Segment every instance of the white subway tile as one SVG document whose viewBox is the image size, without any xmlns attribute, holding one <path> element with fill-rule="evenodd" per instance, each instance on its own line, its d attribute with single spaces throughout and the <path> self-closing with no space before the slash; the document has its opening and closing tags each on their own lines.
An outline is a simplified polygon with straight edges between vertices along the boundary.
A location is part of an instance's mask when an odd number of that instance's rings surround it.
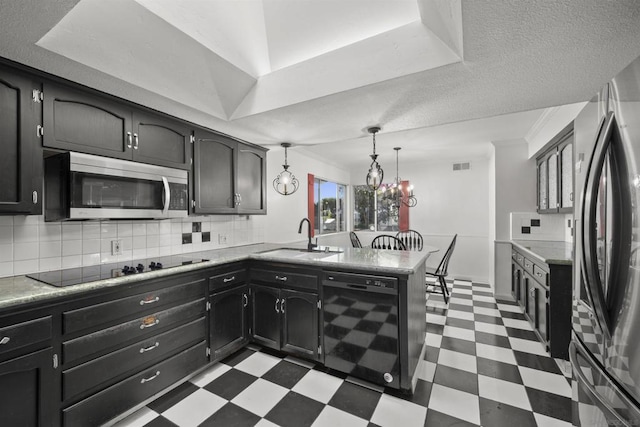
<svg viewBox="0 0 640 427">
<path fill-rule="evenodd" d="M 39 272 L 46 271 L 51 271 L 60 270 L 62 267 L 62 258 L 59 256 L 55 257 L 47 258 L 39 258 Z"/>
<path fill-rule="evenodd" d="M 43 222 L 45 220 L 44 219 L 43 215 L 27 215 L 23 216 L 13 216 L 14 220 L 13 221 L 14 225 L 37 225 Z"/>
<path fill-rule="evenodd" d="M 13 270 L 13 262 L 11 261 L 9 262 L 0 262 L 0 277 L 7 277 L 12 276 L 14 275 Z"/>
<path fill-rule="evenodd" d="M 13 242 L 13 227 L 11 226 L 4 226 L 0 225 L 0 244 L 12 244 Z"/>
<path fill-rule="evenodd" d="M 147 225 L 145 222 L 137 221 L 132 223 L 132 235 L 135 236 L 145 236 L 147 233 Z"/>
<path fill-rule="evenodd" d="M 101 251 L 101 240 L 99 239 L 84 239 L 82 242 L 82 253 L 85 254 L 99 254 Z"/>
<path fill-rule="evenodd" d="M 101 236 L 101 227 L 100 223 L 94 222 L 86 222 L 82 224 L 83 234 L 82 239 L 99 239 Z"/>
<path fill-rule="evenodd" d="M 122 245 L 121 246 L 123 251 L 125 250 L 129 250 L 129 251 L 134 248 L 133 247 L 132 243 L 133 239 L 130 235 L 129 237 L 122 237 L 117 238 L 121 241 Z"/>
<path fill-rule="evenodd" d="M 82 240 L 82 224 L 78 223 L 62 223 L 62 240 Z"/>
<path fill-rule="evenodd" d="M 140 236 L 133 236 L 132 239 L 132 249 L 136 250 L 139 249 L 146 249 L 146 236 L 142 235 Z"/>
<path fill-rule="evenodd" d="M 133 249 L 132 252 L 132 257 L 134 260 L 138 260 L 147 258 L 147 252 L 146 248 L 141 248 L 139 249 Z M 146 265 L 145 268 L 147 268 Z"/>
<path fill-rule="evenodd" d="M 38 259 L 30 259 L 28 260 L 14 261 L 13 272 L 14 275 L 21 275 L 38 272 L 39 264 Z"/>
<path fill-rule="evenodd" d="M 71 256 L 80 255 L 82 254 L 82 240 L 63 240 L 62 245 L 62 253 L 63 257 L 67 257 Z M 63 233 L 64 235 L 64 230 Z"/>
<path fill-rule="evenodd" d="M 62 243 L 59 241 L 41 241 L 39 245 L 39 254 L 40 258 L 44 258 L 61 257 L 62 255 Z"/>
<path fill-rule="evenodd" d="M 114 222 L 104 221 L 100 223 L 101 229 L 101 238 L 104 239 L 112 239 L 117 237 L 118 235 L 118 230 L 117 223 Z"/>
<path fill-rule="evenodd" d="M 13 233 L 14 242 L 19 243 L 34 242 L 38 241 L 38 225 L 21 225 L 19 226 L 14 226 Z"/>
<path fill-rule="evenodd" d="M 14 223 L 13 216 L 0 216 L 0 226 L 9 226 L 13 227 Z"/>
<path fill-rule="evenodd" d="M 12 262 L 13 260 L 13 245 L 11 244 L 0 244 L 0 262 Z"/>
<path fill-rule="evenodd" d="M 70 268 L 81 267 L 82 265 L 82 256 L 78 254 L 78 255 L 63 256 L 62 259 L 62 267 L 63 269 Z"/>
<path fill-rule="evenodd" d="M 84 254 L 82 257 L 82 265 L 85 266 L 97 265 L 100 264 L 100 254 L 98 253 L 93 253 L 91 254 Z"/>
<path fill-rule="evenodd" d="M 183 223 L 181 222 L 176 222 L 172 221 L 171 224 L 171 234 L 181 234 L 183 229 Z"/>
<path fill-rule="evenodd" d="M 158 257 L 160 253 L 160 248 L 156 246 L 157 247 L 147 247 L 146 252 L 147 250 L 147 257 L 150 258 Z"/>
<path fill-rule="evenodd" d="M 159 246 L 162 247 L 170 247 L 171 245 L 172 238 L 171 234 L 160 234 L 159 237 Z"/>
<path fill-rule="evenodd" d="M 62 223 L 45 223 L 39 225 L 39 241 L 60 241 L 62 237 Z"/>
<path fill-rule="evenodd" d="M 172 247 L 170 246 L 161 246 L 157 249 L 159 249 L 159 256 L 168 256 L 172 254 Z"/>
<path fill-rule="evenodd" d="M 133 228 L 132 223 L 128 222 L 119 222 L 117 225 L 118 232 L 118 236 L 119 238 L 124 237 L 131 237 L 133 233 Z"/>
<path fill-rule="evenodd" d="M 156 235 L 147 235 L 146 238 L 146 245 L 147 249 L 152 248 L 154 248 L 160 246 L 160 236 Z"/>
<path fill-rule="evenodd" d="M 191 233 L 192 231 L 192 222 L 186 222 L 182 223 L 182 233 Z"/>
<path fill-rule="evenodd" d="M 168 220 L 163 220 L 158 222 L 159 228 L 159 234 L 170 234 L 172 229 L 172 222 Z"/>
<path fill-rule="evenodd" d="M 14 261 L 31 260 L 37 260 L 39 257 L 39 244 L 36 242 L 30 242 L 26 243 L 14 243 Z M 36 270 L 37 268 L 37 261 L 36 264 Z"/>
</svg>

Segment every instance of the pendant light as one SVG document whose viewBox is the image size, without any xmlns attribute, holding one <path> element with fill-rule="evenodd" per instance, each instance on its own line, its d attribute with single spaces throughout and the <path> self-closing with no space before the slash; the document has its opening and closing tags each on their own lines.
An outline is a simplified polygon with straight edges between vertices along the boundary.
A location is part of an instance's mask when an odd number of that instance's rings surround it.
<svg viewBox="0 0 640 427">
<path fill-rule="evenodd" d="M 396 201 L 395 205 L 400 208 L 400 203 L 408 207 L 415 207 L 417 204 L 417 199 L 413 193 L 413 185 L 409 185 L 409 187 L 403 191 L 401 178 L 399 176 L 399 164 L 398 157 L 399 151 L 402 147 L 393 147 L 396 152 L 396 175 L 394 183 L 391 188 L 392 194 L 395 190 Z"/>
<path fill-rule="evenodd" d="M 372 127 L 367 130 L 373 135 L 373 154 L 370 155 L 372 162 L 369 169 L 367 174 L 366 181 L 368 187 L 373 190 L 377 190 L 382 183 L 383 177 L 383 171 L 377 161 L 377 156 L 375 152 L 375 137 L 376 133 L 380 131 L 381 127 Z"/>
<path fill-rule="evenodd" d="M 292 145 L 289 143 L 283 143 L 279 144 L 284 147 L 285 157 L 283 168 L 285 169 L 277 175 L 273 182 L 273 186 L 276 192 L 282 195 L 290 195 L 296 192 L 299 186 L 299 182 L 295 176 L 288 170 L 289 166 L 287 162 L 287 149 Z"/>
</svg>

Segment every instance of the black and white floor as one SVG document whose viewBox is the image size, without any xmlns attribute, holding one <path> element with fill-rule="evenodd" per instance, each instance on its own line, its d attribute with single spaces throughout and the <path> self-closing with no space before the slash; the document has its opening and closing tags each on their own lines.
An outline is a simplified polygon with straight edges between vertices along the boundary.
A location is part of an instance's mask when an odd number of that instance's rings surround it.
<svg viewBox="0 0 640 427">
<path fill-rule="evenodd" d="M 445 305 L 440 294 L 428 294 L 427 309 L 427 347 L 425 359 L 419 367 L 419 381 L 413 396 L 406 396 L 387 390 L 364 387 L 339 374 L 331 373 L 306 361 L 282 356 L 258 347 L 251 346 L 231 356 L 118 423 L 118 427 L 131 426 L 163 427 L 168 426 L 350 426 L 483 426 L 487 427 L 518 426 L 571 427 L 571 397 L 570 372 L 566 372 L 566 364 L 549 357 L 516 304 L 511 301 L 496 300 L 487 285 L 455 280 L 451 284 L 451 300 Z"/>
</svg>

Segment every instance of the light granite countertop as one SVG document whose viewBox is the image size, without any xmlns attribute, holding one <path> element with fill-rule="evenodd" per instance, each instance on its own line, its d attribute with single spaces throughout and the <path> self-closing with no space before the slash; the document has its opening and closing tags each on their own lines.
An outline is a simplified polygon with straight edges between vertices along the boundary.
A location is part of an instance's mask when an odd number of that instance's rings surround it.
<svg viewBox="0 0 640 427">
<path fill-rule="evenodd" d="M 439 250 L 433 247 L 425 247 L 422 252 L 380 250 L 365 248 L 351 248 L 319 247 L 330 252 L 301 252 L 302 245 L 264 243 L 185 254 L 185 256 L 197 256 L 208 260 L 208 261 L 130 275 L 100 280 L 64 287 L 55 287 L 22 275 L 10 277 L 0 278 L 0 310 L 27 304 L 44 302 L 101 289 L 133 283 L 137 281 L 158 278 L 179 273 L 183 273 L 249 259 L 305 265 L 318 266 L 325 268 L 352 268 L 358 270 L 365 270 L 372 273 L 403 274 L 411 274 L 424 263 L 430 254 Z"/>
<path fill-rule="evenodd" d="M 548 264 L 573 265 L 573 243 L 569 242 L 559 241 L 519 240 L 512 240 L 511 243 L 521 250 L 543 262 Z"/>
</svg>

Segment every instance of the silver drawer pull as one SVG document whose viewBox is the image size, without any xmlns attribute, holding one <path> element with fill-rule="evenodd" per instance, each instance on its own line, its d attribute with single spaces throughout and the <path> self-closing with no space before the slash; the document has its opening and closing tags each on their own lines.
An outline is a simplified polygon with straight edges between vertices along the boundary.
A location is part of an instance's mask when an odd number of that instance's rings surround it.
<svg viewBox="0 0 640 427">
<path fill-rule="evenodd" d="M 152 381 L 160 375 L 160 371 L 156 371 L 156 373 L 152 376 L 148 378 L 142 378 L 141 380 L 141 384 Z"/>
<path fill-rule="evenodd" d="M 276 299 L 275 304 L 275 310 L 278 314 L 280 312 L 279 310 L 279 306 L 278 306 L 280 299 L 278 299 L 280 298 Z"/>
<path fill-rule="evenodd" d="M 141 306 L 148 304 L 151 304 L 159 301 L 159 296 L 156 296 L 155 298 L 147 300 L 141 300 L 140 303 Z"/>
<path fill-rule="evenodd" d="M 287 277 L 285 276 L 280 276 L 276 275 L 275 278 L 277 280 L 285 282 L 287 281 Z"/>
<path fill-rule="evenodd" d="M 140 325 L 140 329 L 143 329 L 151 327 L 156 325 L 159 323 L 159 319 L 156 318 L 153 322 L 143 321 L 144 322 Z"/>
<path fill-rule="evenodd" d="M 7 336 L 3 337 L 0 341 L 0 345 L 4 345 L 8 343 L 9 343 L 10 339 L 10 337 Z"/>
<path fill-rule="evenodd" d="M 532 266 L 531 265 L 531 264 L 525 262 L 525 265 L 527 268 Z"/>
<path fill-rule="evenodd" d="M 247 307 L 248 305 L 248 299 L 247 294 L 243 294 L 244 302 L 243 307 Z"/>
<path fill-rule="evenodd" d="M 538 272 L 536 272 L 536 274 L 538 277 L 542 277 L 542 274 Z"/>
<path fill-rule="evenodd" d="M 144 348 L 140 348 L 139 352 L 142 354 L 146 352 L 150 351 L 158 347 L 159 346 L 159 342 L 154 342 L 156 343 L 148 347 Z"/>
<path fill-rule="evenodd" d="M 231 281 L 235 280 L 235 276 L 231 276 L 230 278 L 224 278 L 223 281 L 225 283 L 231 282 Z"/>
</svg>

